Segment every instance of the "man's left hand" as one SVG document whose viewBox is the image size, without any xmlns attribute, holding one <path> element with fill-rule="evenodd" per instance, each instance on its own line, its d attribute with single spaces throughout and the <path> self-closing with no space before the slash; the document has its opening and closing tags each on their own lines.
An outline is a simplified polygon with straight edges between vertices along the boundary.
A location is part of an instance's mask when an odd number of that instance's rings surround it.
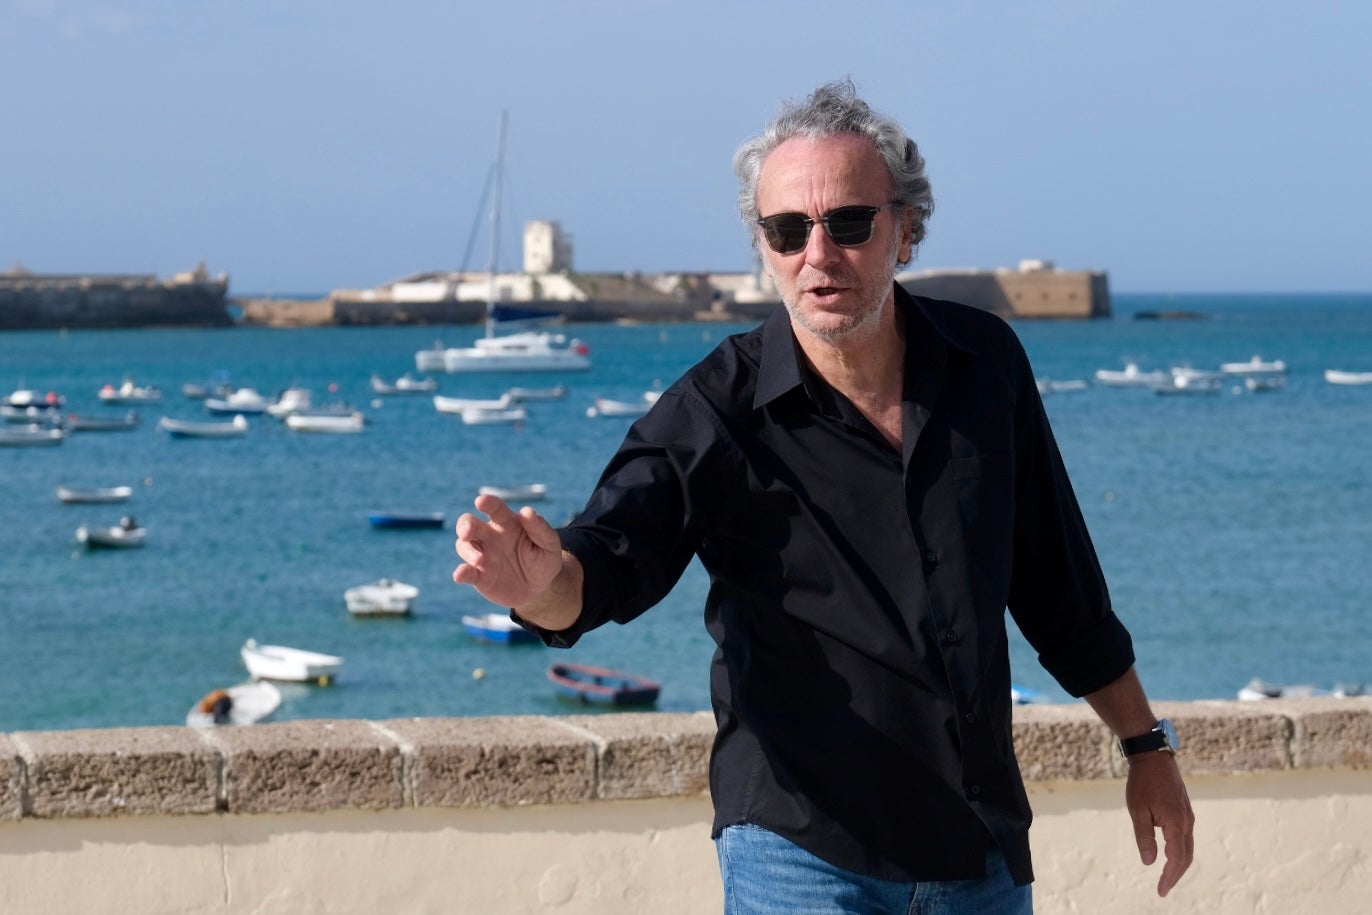
<svg viewBox="0 0 1372 915">
<path fill-rule="evenodd" d="M 1158 751 L 1129 756 L 1126 789 L 1126 804 L 1133 821 L 1134 834 L 1142 862 L 1146 865 L 1154 864 L 1158 852 L 1155 830 L 1162 829 L 1165 862 L 1157 887 L 1158 895 L 1165 897 L 1190 867 L 1194 852 L 1194 814 L 1174 754 Z"/>
</svg>

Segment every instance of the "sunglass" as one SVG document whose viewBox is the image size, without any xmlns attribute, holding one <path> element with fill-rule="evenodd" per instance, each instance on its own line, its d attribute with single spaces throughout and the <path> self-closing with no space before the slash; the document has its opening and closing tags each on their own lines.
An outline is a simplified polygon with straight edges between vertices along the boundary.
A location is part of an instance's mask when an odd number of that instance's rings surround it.
<svg viewBox="0 0 1372 915">
<path fill-rule="evenodd" d="M 816 222 L 822 222 L 827 235 L 838 246 L 848 248 L 864 245 L 871 239 L 877 214 L 881 211 L 894 206 L 894 202 L 879 206 L 854 205 L 838 207 L 822 215 L 818 220 L 796 212 L 786 212 L 759 218 L 758 222 L 770 247 L 778 254 L 791 254 L 803 250 L 807 245 L 811 229 Z"/>
</svg>

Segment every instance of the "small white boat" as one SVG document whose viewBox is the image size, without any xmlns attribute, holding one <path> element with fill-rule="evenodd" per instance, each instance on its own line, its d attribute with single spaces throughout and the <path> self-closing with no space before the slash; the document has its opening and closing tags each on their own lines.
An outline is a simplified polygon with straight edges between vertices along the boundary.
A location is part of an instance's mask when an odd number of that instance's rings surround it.
<svg viewBox="0 0 1372 915">
<path fill-rule="evenodd" d="M 348 611 L 355 616 L 397 616 L 409 614 L 413 603 L 419 593 L 419 589 L 415 586 L 388 578 L 383 578 L 373 583 L 356 586 L 345 590 L 345 601 Z"/>
<path fill-rule="evenodd" d="M 83 414 L 67 413 L 63 425 L 69 431 L 130 431 L 139 427 L 140 421 L 138 414 L 131 410 L 121 417 L 109 416 L 92 416 Z"/>
<path fill-rule="evenodd" d="M 604 398 L 596 398 L 592 407 L 587 408 L 586 415 L 591 418 L 600 417 L 635 417 L 645 415 L 652 408 L 652 401 L 646 393 L 644 400 L 639 402 L 623 401 Z"/>
<path fill-rule="evenodd" d="M 76 531 L 77 540 L 88 550 L 107 548 L 112 549 L 122 549 L 142 547 L 146 540 L 146 529 L 139 525 L 131 518 L 126 517 L 117 525 L 109 527 L 100 527 L 85 525 L 80 526 Z"/>
<path fill-rule="evenodd" d="M 102 402 L 123 404 L 128 403 L 159 403 L 162 399 L 162 392 L 154 386 L 140 386 L 135 384 L 132 379 L 127 379 L 117 387 L 112 384 L 105 384 L 98 392 L 98 397 Z"/>
<path fill-rule="evenodd" d="M 1254 677 L 1248 684 L 1237 692 L 1237 698 L 1242 701 L 1257 701 L 1281 698 L 1305 698 L 1321 696 L 1336 697 L 1340 698 L 1362 696 L 1367 693 L 1366 684 L 1337 684 L 1331 689 L 1323 689 L 1307 684 L 1290 685 L 1270 683 Z"/>
<path fill-rule="evenodd" d="M 438 390 L 438 382 L 433 378 L 416 379 L 408 373 L 397 378 L 394 382 L 388 382 L 376 373 L 372 375 L 370 381 L 373 392 L 382 395 L 399 395 L 432 393 Z"/>
<path fill-rule="evenodd" d="M 567 338 L 560 334 L 533 331 L 504 335 L 483 337 L 475 341 L 471 347 L 446 349 L 443 354 L 443 369 L 449 373 L 495 371 L 514 371 L 585 370 L 591 367 L 589 348 L 579 340 Z"/>
<path fill-rule="evenodd" d="M 512 387 L 506 391 L 506 396 L 517 402 L 554 400 L 564 398 L 568 388 L 564 385 L 557 385 L 549 388 Z"/>
<path fill-rule="evenodd" d="M 446 348 L 441 341 L 436 341 L 431 347 L 416 351 L 414 357 L 417 371 L 423 373 L 444 371 L 444 359 Z"/>
<path fill-rule="evenodd" d="M 0 426 L 0 446 L 11 447 L 53 446 L 62 444 L 66 436 L 64 429 L 34 424 L 19 426 Z"/>
<path fill-rule="evenodd" d="M 1088 383 L 1084 380 L 1056 380 L 1044 378 L 1037 380 L 1037 390 L 1042 394 L 1063 393 L 1084 391 L 1088 389 Z"/>
<path fill-rule="evenodd" d="M 129 500 L 133 494 L 133 488 L 129 486 L 122 486 L 91 488 L 82 488 L 57 485 L 56 490 L 57 498 L 64 503 L 73 504 L 104 504 L 119 503 Z"/>
<path fill-rule="evenodd" d="M 518 502 L 523 503 L 543 500 L 547 497 L 548 488 L 546 484 L 538 483 L 509 486 L 484 485 L 479 487 L 479 494 L 496 496 L 507 502 Z"/>
<path fill-rule="evenodd" d="M 20 388 L 7 395 L 2 402 L 4 406 L 24 409 L 33 408 L 39 410 L 56 411 L 61 409 L 65 404 L 65 399 L 61 394 L 51 391 L 41 395 L 37 390 Z"/>
<path fill-rule="evenodd" d="M 341 434 L 359 433 L 364 429 L 365 417 L 361 412 L 354 412 L 344 415 L 297 413 L 286 416 L 285 423 L 292 430 L 302 432 Z"/>
<path fill-rule="evenodd" d="M 1286 388 L 1286 376 L 1281 374 L 1270 374 L 1266 375 L 1250 375 L 1243 380 L 1247 390 L 1254 393 L 1264 393 L 1280 391 Z"/>
<path fill-rule="evenodd" d="M 266 408 L 266 412 L 274 417 L 283 418 L 297 412 L 308 410 L 312 405 L 312 395 L 309 389 L 297 387 L 292 387 L 284 390 L 275 402 L 270 404 Z"/>
<path fill-rule="evenodd" d="M 322 685 L 331 682 L 341 668 L 343 661 L 341 657 L 277 645 L 260 645 L 250 638 L 241 649 L 241 656 L 250 674 L 256 679 L 298 682 L 318 682 Z"/>
<path fill-rule="evenodd" d="M 497 399 L 481 399 L 449 397 L 441 395 L 434 395 L 433 402 L 436 410 L 441 413 L 461 415 L 465 410 L 505 410 L 514 406 L 514 401 L 507 393 Z"/>
<path fill-rule="evenodd" d="M 1155 393 L 1161 395 L 1206 395 L 1217 394 L 1223 389 L 1223 381 L 1221 377 L 1204 374 L 1194 374 L 1187 372 L 1174 373 L 1170 379 L 1153 387 Z"/>
<path fill-rule="evenodd" d="M 1324 372 L 1326 383 L 1342 385 L 1365 385 L 1372 384 L 1372 371 L 1360 372 L 1329 369 Z"/>
<path fill-rule="evenodd" d="M 511 424 L 520 423 L 527 419 L 527 411 L 522 405 L 503 409 L 471 407 L 462 410 L 460 415 L 463 423 L 467 425 L 480 425 Z"/>
<path fill-rule="evenodd" d="M 1170 377 L 1167 372 L 1160 370 L 1153 370 L 1147 371 L 1141 370 L 1137 364 L 1132 362 L 1127 364 L 1124 369 L 1120 370 L 1101 369 L 1096 371 L 1095 376 L 1096 380 L 1103 385 L 1115 387 L 1154 387 L 1168 381 Z"/>
<path fill-rule="evenodd" d="M 158 424 L 159 428 L 169 433 L 172 437 L 187 438 L 235 438 L 245 436 L 250 426 L 246 419 L 242 414 L 234 416 L 232 420 L 223 422 L 213 421 L 208 422 L 176 420 L 163 416 Z"/>
<path fill-rule="evenodd" d="M 1244 375 L 1258 375 L 1283 374 L 1288 370 L 1284 360 L 1263 360 L 1260 356 L 1255 354 L 1248 361 L 1223 363 L 1220 367 L 1221 371 L 1227 374 Z"/>
<path fill-rule="evenodd" d="M 274 403 L 263 396 L 253 388 L 245 387 L 235 390 L 223 398 L 207 398 L 204 402 L 205 407 L 210 413 L 225 414 L 263 414 Z"/>
<path fill-rule="evenodd" d="M 195 704 L 187 714 L 186 724 L 191 727 L 204 728 L 226 725 L 247 725 L 256 723 L 270 717 L 280 706 L 282 699 L 281 691 L 269 681 L 253 681 L 209 693 Z"/>
</svg>

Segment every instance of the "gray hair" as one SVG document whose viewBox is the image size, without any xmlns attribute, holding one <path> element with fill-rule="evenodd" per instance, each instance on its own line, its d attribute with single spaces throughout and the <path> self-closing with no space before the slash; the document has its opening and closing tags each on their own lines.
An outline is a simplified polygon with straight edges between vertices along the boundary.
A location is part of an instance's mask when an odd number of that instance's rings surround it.
<svg viewBox="0 0 1372 915">
<path fill-rule="evenodd" d="M 925 175 L 925 163 L 915 142 L 908 138 L 897 123 L 874 112 L 866 102 L 857 97 L 855 85 L 849 79 L 824 84 L 814 91 L 803 105 L 788 101 L 762 134 L 744 143 L 734 155 L 733 166 L 740 183 L 738 203 L 742 218 L 756 245 L 759 213 L 756 200 L 759 177 L 765 160 L 783 142 L 796 137 L 812 139 L 836 135 L 853 134 L 870 140 L 886 163 L 892 180 L 894 201 L 912 226 L 912 250 L 925 238 L 926 224 L 933 212 L 934 203 L 929 182 Z"/>
</svg>

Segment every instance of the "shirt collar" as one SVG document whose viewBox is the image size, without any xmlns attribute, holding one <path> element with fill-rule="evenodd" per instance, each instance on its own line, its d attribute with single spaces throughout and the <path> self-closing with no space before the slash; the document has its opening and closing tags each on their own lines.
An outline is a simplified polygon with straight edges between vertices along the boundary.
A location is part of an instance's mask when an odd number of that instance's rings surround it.
<svg viewBox="0 0 1372 915">
<path fill-rule="evenodd" d="M 931 314 L 921 298 L 912 296 L 896 282 L 895 287 L 896 306 L 906 316 L 906 396 L 928 384 L 920 369 L 944 364 L 948 347 L 967 353 L 973 352 L 973 345 L 956 327 L 951 327 L 936 314 Z M 805 388 L 806 374 L 786 308 L 780 305 L 766 320 L 762 329 L 762 350 L 753 407 L 759 409 L 796 388 Z"/>
</svg>

